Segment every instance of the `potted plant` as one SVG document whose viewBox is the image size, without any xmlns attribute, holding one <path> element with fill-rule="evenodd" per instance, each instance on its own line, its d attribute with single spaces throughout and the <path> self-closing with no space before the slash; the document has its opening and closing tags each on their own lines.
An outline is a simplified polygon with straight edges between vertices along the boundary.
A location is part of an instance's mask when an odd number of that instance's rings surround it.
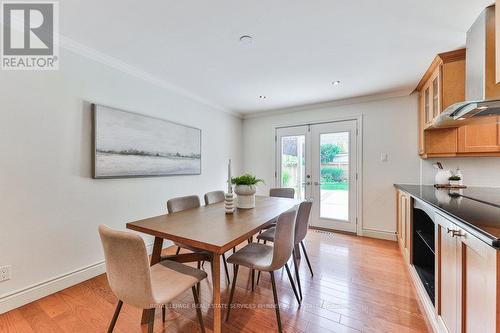
<svg viewBox="0 0 500 333">
<path fill-rule="evenodd" d="M 264 181 L 251 174 L 247 173 L 237 177 L 231 179 L 232 184 L 235 184 L 234 192 L 237 194 L 237 208 L 248 209 L 255 207 L 255 201 L 256 185 Z"/>
<path fill-rule="evenodd" d="M 449 177 L 449 184 L 453 186 L 458 186 L 462 185 L 462 181 L 460 176 L 456 175 L 454 175 Z"/>
</svg>

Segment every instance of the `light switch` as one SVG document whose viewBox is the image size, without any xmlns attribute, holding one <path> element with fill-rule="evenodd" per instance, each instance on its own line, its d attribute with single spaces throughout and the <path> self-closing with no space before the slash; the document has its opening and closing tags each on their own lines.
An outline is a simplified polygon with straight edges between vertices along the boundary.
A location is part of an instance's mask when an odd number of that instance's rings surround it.
<svg viewBox="0 0 500 333">
<path fill-rule="evenodd" d="M 387 162 L 388 160 L 388 154 L 386 153 L 381 153 L 380 156 L 380 160 L 383 162 Z"/>
</svg>

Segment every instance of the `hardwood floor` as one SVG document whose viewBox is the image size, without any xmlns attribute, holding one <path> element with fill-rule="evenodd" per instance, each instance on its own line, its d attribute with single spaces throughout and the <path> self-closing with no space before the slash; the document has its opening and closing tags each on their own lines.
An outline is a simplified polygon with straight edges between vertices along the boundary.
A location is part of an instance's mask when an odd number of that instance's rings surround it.
<svg viewBox="0 0 500 333">
<path fill-rule="evenodd" d="M 393 242 L 311 230 L 306 239 L 306 245 L 315 275 L 311 277 L 304 259 L 300 266 L 300 272 L 304 299 L 303 306 L 299 308 L 284 270 L 276 273 L 276 277 L 283 327 L 286 332 L 428 332 L 426 322 L 420 310 L 414 289 L 396 243 Z M 4 314 L 0 316 L 0 332 L 105 332 L 112 316 L 117 300 L 109 289 L 105 274 L 87 281 Z M 249 308 L 233 308 L 229 322 L 223 324 L 223 332 L 268 332 L 277 330 L 274 309 L 264 307 L 273 303 L 273 299 L 269 274 L 263 274 L 254 292 L 250 292 L 250 275 L 247 268 L 240 267 L 234 301 Z M 199 332 L 195 311 L 191 306 L 193 302 L 190 290 L 178 298 L 167 312 L 167 321 L 162 323 L 160 310 L 156 312 L 155 332 Z M 124 304 L 114 332 L 146 332 L 146 326 L 140 326 L 141 310 Z M 211 279 L 202 282 L 202 303 L 207 306 L 211 299 Z M 202 311 L 208 333 L 212 325 L 212 313 L 206 306 Z M 223 290 L 223 301 L 227 302 L 228 292 Z M 175 251 L 173 247 L 164 251 L 171 254 Z M 227 286 L 222 275 L 223 288 Z M 210 265 L 206 264 L 205 269 L 209 272 Z"/>
</svg>

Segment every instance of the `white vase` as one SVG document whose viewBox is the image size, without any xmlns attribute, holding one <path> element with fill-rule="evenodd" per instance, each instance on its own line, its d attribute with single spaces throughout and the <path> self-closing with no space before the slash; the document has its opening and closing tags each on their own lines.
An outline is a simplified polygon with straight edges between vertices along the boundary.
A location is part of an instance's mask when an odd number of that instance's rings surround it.
<svg viewBox="0 0 500 333">
<path fill-rule="evenodd" d="M 250 209 L 255 207 L 255 197 L 256 189 L 255 185 L 236 185 L 234 189 L 234 191 L 237 195 L 237 200 L 236 207 L 242 209 Z"/>
<path fill-rule="evenodd" d="M 451 171 L 446 169 L 439 169 L 436 174 L 435 179 L 435 184 L 441 185 L 450 183 L 449 182 L 449 177 L 452 176 Z"/>
</svg>

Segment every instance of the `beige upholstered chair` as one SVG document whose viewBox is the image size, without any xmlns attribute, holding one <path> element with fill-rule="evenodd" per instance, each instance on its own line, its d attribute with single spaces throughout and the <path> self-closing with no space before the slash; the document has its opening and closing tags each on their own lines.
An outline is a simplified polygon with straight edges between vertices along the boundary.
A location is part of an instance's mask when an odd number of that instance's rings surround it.
<svg viewBox="0 0 500 333">
<path fill-rule="evenodd" d="M 240 265 L 247 267 L 254 270 L 269 272 L 271 277 L 275 308 L 279 331 L 282 332 L 282 328 L 280 316 L 278 299 L 276 289 L 274 271 L 281 269 L 284 266 L 296 297 L 298 298 L 297 293 L 287 262 L 292 253 L 294 242 L 294 234 L 296 210 L 292 209 L 279 216 L 275 234 L 275 239 L 274 246 L 271 246 L 259 243 L 250 243 L 230 256 L 227 261 L 234 265 L 234 273 L 226 317 L 226 322 L 229 318 L 230 310 L 232 306 L 238 271 Z"/>
<path fill-rule="evenodd" d="M 312 202 L 304 201 L 299 206 L 297 213 L 295 225 L 295 230 L 294 245 L 300 244 L 302 248 L 305 257 L 311 274 L 313 277 L 313 271 L 307 253 L 304 243 L 304 240 L 307 234 L 309 224 L 310 210 L 311 212 Z M 275 228 L 270 228 L 261 234 L 257 236 L 258 241 L 263 240 L 265 245 L 267 241 L 274 242 L 275 236 Z M 302 294 L 301 285 L 299 277 L 297 261 L 297 256 L 294 249 L 293 253 L 295 273 L 298 287 L 300 295 L 300 300 L 302 300 Z M 257 285 L 260 277 L 260 271 L 257 280 Z"/>
<path fill-rule="evenodd" d="M 208 276 L 205 272 L 173 261 L 164 261 L 150 267 L 144 242 L 140 236 L 127 232 L 113 230 L 101 224 L 99 231 L 105 255 L 107 277 L 111 289 L 119 301 L 107 332 L 112 332 L 121 309 L 123 302 L 144 309 L 150 309 L 158 307 L 163 307 L 191 287 L 193 294 L 196 305 L 197 316 L 203 333 L 204 331 L 203 320 L 195 285 Z M 154 312 L 151 311 L 148 326 L 148 332 L 153 332 Z"/>
<path fill-rule="evenodd" d="M 200 207 L 200 202 L 199 197 L 195 195 L 186 196 L 174 198 L 167 201 L 167 210 L 169 214 L 171 214 L 186 210 Z M 174 243 L 177 247 L 176 255 L 178 255 L 181 248 L 187 249 L 193 252 L 206 254 L 209 258 L 211 256 L 209 252 L 205 251 L 183 244 L 178 243 Z M 225 256 L 223 254 L 223 259 L 226 276 L 228 283 L 230 282 Z M 198 268 L 202 267 L 200 261 L 198 261 Z"/>
<path fill-rule="evenodd" d="M 223 202 L 225 199 L 225 195 L 224 191 L 213 191 L 205 194 L 204 197 L 205 205 L 215 204 L 216 203 Z"/>
<path fill-rule="evenodd" d="M 294 198 L 295 192 L 296 191 L 292 188 L 271 188 L 269 192 L 269 196 L 272 197 L 273 197 Z"/>
</svg>

